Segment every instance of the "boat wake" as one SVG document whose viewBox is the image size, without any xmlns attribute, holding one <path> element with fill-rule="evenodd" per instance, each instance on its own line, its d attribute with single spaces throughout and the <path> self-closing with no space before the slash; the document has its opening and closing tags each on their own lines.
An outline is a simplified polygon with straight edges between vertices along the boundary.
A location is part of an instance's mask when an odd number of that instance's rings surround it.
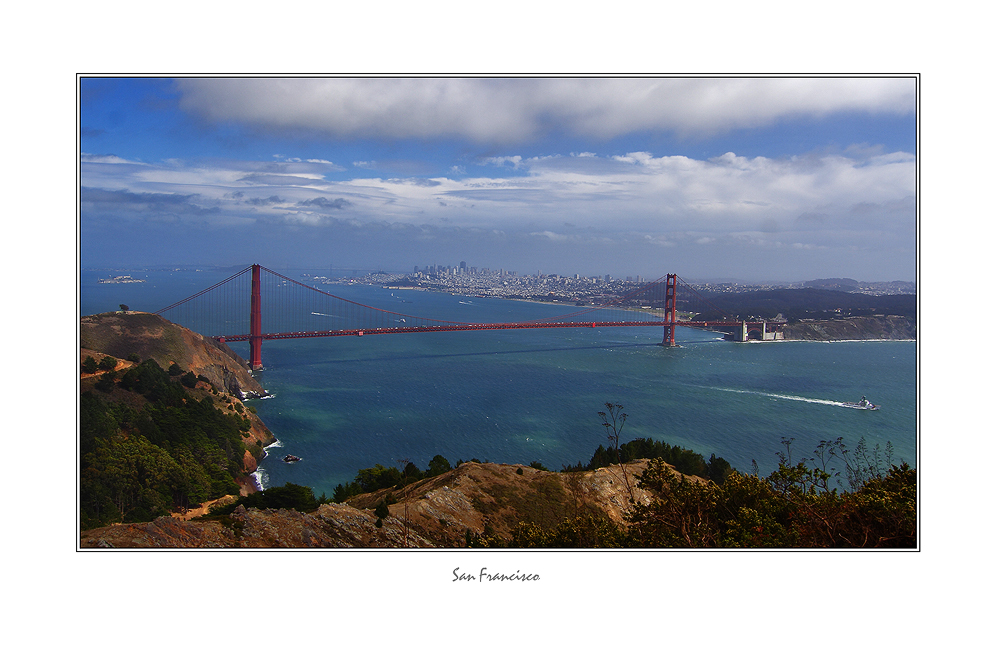
<svg viewBox="0 0 1000 655">
<path fill-rule="evenodd" d="M 844 406 L 844 402 L 812 398 L 783 394 L 778 394 L 758 391 L 735 389 L 720 387 L 703 387 L 709 389 L 734 393 L 747 394 L 768 397 L 776 399 L 803 402 L 841 407 Z"/>
</svg>

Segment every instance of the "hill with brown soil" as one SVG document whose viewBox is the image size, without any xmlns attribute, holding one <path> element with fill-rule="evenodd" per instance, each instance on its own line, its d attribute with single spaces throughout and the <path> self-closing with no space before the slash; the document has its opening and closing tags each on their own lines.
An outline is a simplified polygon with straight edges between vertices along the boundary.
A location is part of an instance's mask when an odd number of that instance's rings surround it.
<svg viewBox="0 0 1000 655">
<path fill-rule="evenodd" d="M 132 354 L 137 354 L 142 362 L 152 358 L 165 370 L 174 362 L 185 370 L 204 376 L 218 388 L 237 396 L 244 394 L 265 394 L 264 388 L 250 375 L 248 363 L 226 345 L 170 322 L 158 315 L 140 312 L 114 312 L 82 317 L 80 321 L 81 363 L 89 354 L 99 361 L 104 354 L 123 360 Z"/>
<path fill-rule="evenodd" d="M 303 548 L 328 547 L 394 548 L 398 547 L 465 548 L 467 531 L 477 535 L 488 531 L 507 539 L 519 522 L 531 522 L 543 529 L 551 529 L 564 520 L 580 516 L 594 516 L 622 525 L 630 499 L 618 467 L 568 473 L 547 472 L 520 465 L 466 462 L 449 472 L 396 489 L 387 489 L 351 498 L 345 503 L 329 503 L 310 513 L 287 510 L 262 510 L 239 507 L 230 516 L 186 521 L 171 516 L 146 523 L 112 525 L 87 531 L 81 535 L 81 548 Z M 649 502 L 646 492 L 636 489 L 636 478 L 648 464 L 648 459 L 626 464 L 637 503 Z M 374 508 L 390 493 L 389 515 L 378 528 Z"/>
</svg>

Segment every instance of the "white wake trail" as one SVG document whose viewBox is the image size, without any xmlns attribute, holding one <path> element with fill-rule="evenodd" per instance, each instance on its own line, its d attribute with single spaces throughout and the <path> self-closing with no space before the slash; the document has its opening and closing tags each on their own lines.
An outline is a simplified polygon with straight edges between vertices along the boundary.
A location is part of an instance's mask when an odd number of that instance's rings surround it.
<svg viewBox="0 0 1000 655">
<path fill-rule="evenodd" d="M 820 399 L 818 399 L 782 394 L 778 394 L 758 391 L 735 389 L 719 387 L 703 387 L 709 389 L 734 393 L 746 394 L 764 396 L 778 399 L 829 405 L 834 406 L 843 406 L 843 402 Z"/>
</svg>

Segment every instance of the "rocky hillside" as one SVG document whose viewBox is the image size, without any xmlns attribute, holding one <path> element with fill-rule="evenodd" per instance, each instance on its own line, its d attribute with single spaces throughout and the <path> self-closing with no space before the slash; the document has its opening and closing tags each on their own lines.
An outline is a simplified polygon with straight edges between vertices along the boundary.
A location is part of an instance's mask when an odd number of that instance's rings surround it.
<svg viewBox="0 0 1000 655">
<path fill-rule="evenodd" d="M 449 472 L 396 489 L 355 496 L 344 503 L 329 503 L 308 514 L 290 510 L 265 510 L 238 508 L 228 517 L 187 520 L 167 516 L 148 523 L 114 525 L 83 532 L 80 544 L 82 548 L 108 547 L 125 548 L 227 548 L 400 547 L 465 547 L 466 531 L 478 534 L 488 530 L 507 539 L 519 521 L 532 522 L 546 530 L 566 519 L 585 514 L 599 517 L 621 524 L 629 498 L 618 467 L 571 473 L 546 472 L 519 465 L 467 462 Z M 635 477 L 648 465 L 648 459 L 627 464 L 637 502 L 649 502 L 645 493 L 635 488 Z M 389 515 L 378 528 L 374 508 L 390 493 Z"/>
<path fill-rule="evenodd" d="M 228 346 L 172 323 L 155 314 L 139 312 L 115 312 L 82 317 L 80 323 L 81 363 L 89 354 L 99 361 L 98 352 L 123 360 L 131 354 L 137 354 L 141 360 L 153 359 L 165 370 L 174 362 L 184 369 L 206 377 L 218 388 L 237 396 L 243 394 L 265 394 L 264 389 L 250 374 L 248 364 Z"/>
<path fill-rule="evenodd" d="M 784 340 L 807 340 L 824 341 L 847 340 L 905 340 L 917 338 L 916 322 L 912 319 L 900 316 L 885 316 L 881 317 L 861 317 L 827 320 L 805 320 L 784 326 Z"/>
</svg>

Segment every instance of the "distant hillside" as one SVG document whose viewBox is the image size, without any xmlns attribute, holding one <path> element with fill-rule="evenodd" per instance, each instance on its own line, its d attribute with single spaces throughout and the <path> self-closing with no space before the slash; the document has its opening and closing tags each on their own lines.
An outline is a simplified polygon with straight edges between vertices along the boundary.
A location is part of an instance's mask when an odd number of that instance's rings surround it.
<svg viewBox="0 0 1000 655">
<path fill-rule="evenodd" d="M 916 321 L 907 317 L 895 316 L 883 317 L 859 317 L 829 320 L 804 320 L 784 326 L 783 335 L 785 340 L 834 341 L 841 340 L 903 340 L 916 339 L 917 335 Z"/>
<path fill-rule="evenodd" d="M 804 288 L 800 289 L 775 289 L 742 293 L 704 295 L 703 299 L 689 296 L 678 303 L 680 309 L 693 312 L 702 320 L 714 320 L 722 318 L 726 314 L 744 318 L 753 316 L 771 318 L 780 314 L 790 321 L 805 319 L 839 318 L 851 316 L 872 316 L 878 314 L 900 316 L 916 319 L 917 299 L 916 295 L 890 295 L 874 296 L 827 289 Z"/>
<path fill-rule="evenodd" d="M 803 282 L 802 286 L 808 288 L 815 288 L 842 291 L 849 292 L 855 290 L 859 287 L 858 281 L 848 278 L 832 278 L 828 279 L 820 279 Z"/>
</svg>

